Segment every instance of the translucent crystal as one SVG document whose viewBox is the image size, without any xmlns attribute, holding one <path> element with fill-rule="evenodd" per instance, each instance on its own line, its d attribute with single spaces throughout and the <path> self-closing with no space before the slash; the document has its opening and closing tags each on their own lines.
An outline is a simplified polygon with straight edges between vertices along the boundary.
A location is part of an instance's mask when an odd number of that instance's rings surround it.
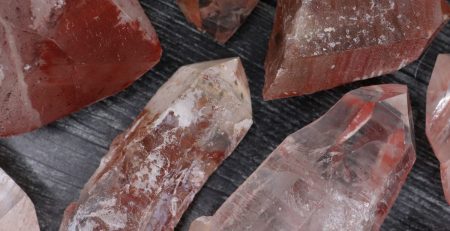
<svg viewBox="0 0 450 231">
<path fill-rule="evenodd" d="M 319 119 L 286 138 L 248 179 L 234 192 L 212 217 L 202 217 L 193 222 L 190 231 L 253 230 L 264 231 L 285 230 L 377 230 L 380 226 L 396 198 L 415 160 L 412 120 L 406 87 L 401 85 L 378 85 L 355 90 L 347 94 L 331 109 Z"/>
<path fill-rule="evenodd" d="M 427 95 L 426 118 L 426 132 L 435 153 L 441 164 L 441 180 L 444 188 L 444 192 L 448 203 L 450 204 L 450 142 L 449 144 L 450 136 L 450 69 L 449 67 L 450 63 L 450 54 L 440 54 L 437 59 L 434 70 L 432 74 L 428 89 Z"/>
<path fill-rule="evenodd" d="M 223 44 L 233 35 L 244 21 L 245 19 L 252 11 L 260 0 L 177 0 L 178 5 L 188 20 L 196 26 L 200 30 L 208 33 L 215 38 L 216 41 Z"/>
<path fill-rule="evenodd" d="M 4 171 L 0 169 L 0 230 L 9 231 L 39 231 L 39 226 L 34 206 L 32 202 L 25 193 Z"/>
<path fill-rule="evenodd" d="M 446 22 L 450 13 L 446 0 L 399 0 L 367 1 L 341 0 L 337 2 L 333 0 L 307 1 L 287 0 L 278 0 L 276 16 L 265 65 L 266 73 L 266 80 L 264 90 L 264 99 L 271 99 L 308 94 L 338 86 L 350 82 L 378 76 L 395 71 L 417 59 L 438 29 Z"/>
<path fill-rule="evenodd" d="M 215 170 L 232 152 L 244 136 L 252 124 L 252 113 L 250 97 L 245 73 L 239 58 L 229 59 L 195 64 L 182 67 L 160 88 L 131 127 L 114 141 L 109 152 L 103 159 L 101 165 L 82 191 L 79 201 L 68 207 L 60 230 L 173 230 L 183 213 L 207 179 Z"/>
<path fill-rule="evenodd" d="M 1 0 L 0 6 L 0 136 L 14 135 L 32 130 L 106 97 L 114 94 L 128 86 L 157 63 L 161 55 L 161 48 L 156 34 L 151 24 L 137 0 L 100 0 L 78 1 L 54 0 Z"/>
</svg>

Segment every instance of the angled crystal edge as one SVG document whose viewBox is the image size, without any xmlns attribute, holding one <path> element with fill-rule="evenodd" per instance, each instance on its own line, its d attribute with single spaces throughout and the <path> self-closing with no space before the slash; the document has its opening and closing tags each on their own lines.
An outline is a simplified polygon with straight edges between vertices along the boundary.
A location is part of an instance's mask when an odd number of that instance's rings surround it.
<svg viewBox="0 0 450 231">
<path fill-rule="evenodd" d="M 176 2 L 188 21 L 195 25 L 196 29 L 207 33 L 214 38 L 214 40 L 220 44 L 225 44 L 235 33 L 243 23 L 245 18 L 249 16 L 260 0 L 212 0 L 208 1 L 194 0 L 177 0 Z"/>
<path fill-rule="evenodd" d="M 245 182 L 232 194 L 213 216 L 197 218 L 191 225 L 190 231 L 256 230 L 378 230 L 392 205 L 415 161 L 415 149 L 411 111 L 406 85 L 387 84 L 360 88 L 347 94 L 323 116 L 285 139 Z"/>
<path fill-rule="evenodd" d="M 450 106 L 449 104 L 450 100 L 449 96 L 450 88 L 450 54 L 440 54 L 437 58 L 434 69 L 432 73 L 427 91 L 426 114 L 426 133 L 435 154 L 437 158 L 440 162 L 441 178 L 444 194 L 447 202 L 450 206 L 450 156 L 449 131 Z"/>
<path fill-rule="evenodd" d="M 7 231 L 11 230 L 20 231 L 38 231 L 40 230 L 38 221 L 34 205 L 32 202 L 22 189 L 0 168 L 0 230 L 4 230 Z"/>
<path fill-rule="evenodd" d="M 0 44 L 2 52 L 0 52 L 0 102 L 0 137 L 16 135 L 34 130 L 104 98 L 115 94 L 128 86 L 159 62 L 162 51 L 157 35 L 147 16 L 137 0 L 101 0 L 79 1 L 51 0 L 15 1 L 0 1 Z M 18 31 L 13 28 L 23 28 Z"/>
<path fill-rule="evenodd" d="M 129 129 L 115 139 L 108 154 L 103 158 L 100 166 L 83 189 L 78 202 L 72 204 L 67 208 L 60 230 L 91 230 L 95 229 L 146 230 L 173 230 L 184 212 L 207 179 L 215 170 L 233 151 L 246 134 L 253 122 L 250 93 L 245 72 L 239 58 L 228 59 L 192 64 L 181 67 L 173 75 L 156 93 Z"/>
<path fill-rule="evenodd" d="M 332 0 L 316 1 L 279 0 L 277 4 L 275 20 L 265 64 L 265 83 L 263 91 L 264 100 L 270 100 L 310 94 L 335 87 L 355 81 L 362 80 L 390 73 L 400 69 L 418 58 L 424 49 L 428 46 L 439 30 L 449 19 L 450 9 L 446 0 L 406 0 L 397 0 L 388 2 L 365 3 L 348 0 L 341 1 L 339 5 L 334 5 Z M 324 9 L 320 13 L 314 9 Z"/>
</svg>

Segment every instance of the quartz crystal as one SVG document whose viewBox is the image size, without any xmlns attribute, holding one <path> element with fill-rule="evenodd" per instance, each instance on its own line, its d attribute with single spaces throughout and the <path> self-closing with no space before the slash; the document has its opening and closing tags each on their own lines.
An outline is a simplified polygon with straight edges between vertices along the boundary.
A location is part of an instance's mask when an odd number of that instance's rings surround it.
<svg viewBox="0 0 450 231">
<path fill-rule="evenodd" d="M 450 61 L 450 54 L 442 54 L 438 56 L 434 71 L 433 71 L 429 85 L 427 94 L 426 117 L 426 133 L 435 153 L 441 164 L 441 180 L 444 187 L 444 190 L 447 201 L 450 205 L 450 125 L 450 67 L 449 69 Z"/>
<path fill-rule="evenodd" d="M 261 165 L 227 200 L 212 217 L 203 217 L 196 220 L 191 226 L 191 231 L 252 230 L 264 231 L 283 230 L 378 230 L 388 212 L 395 200 L 415 160 L 415 153 L 413 141 L 413 129 L 407 91 L 407 87 L 400 85 L 378 85 L 355 90 L 347 94 L 326 114 L 314 122 L 286 138 Z"/>
<path fill-rule="evenodd" d="M 177 0 L 177 2 L 187 19 L 196 26 L 199 30 L 204 31 L 214 37 L 217 42 L 224 44 L 236 31 L 256 6 L 260 0 Z"/>
<path fill-rule="evenodd" d="M 14 135 L 35 129 L 101 99 L 114 94 L 128 86 L 157 63 L 161 55 L 161 48 L 156 34 L 151 24 L 137 0 L 91 0 L 87 1 L 45 0 L 0 0 L 0 136 Z"/>
<path fill-rule="evenodd" d="M 173 230 L 180 218 L 209 176 L 235 148 L 244 136 L 252 124 L 252 112 L 248 84 L 240 58 L 199 63 L 182 67 L 157 92 L 131 127 L 124 133 L 115 139 L 108 154 L 103 159 L 101 165 L 82 191 L 79 201 L 69 206 L 66 210 L 65 217 L 60 230 Z"/>
<path fill-rule="evenodd" d="M 447 20 L 450 11 L 445 0 L 395 0 L 371 1 L 343 0 L 339 1 L 331 0 L 310 1 L 294 0 L 278 0 L 275 23 L 269 44 L 269 49 L 265 65 L 266 73 L 264 90 L 263 94 L 265 99 L 273 99 L 299 95 L 310 94 L 321 90 L 328 89 L 350 82 L 378 76 L 398 70 L 418 58 L 435 33 Z"/>
<path fill-rule="evenodd" d="M 32 202 L 25 193 L 4 171 L 0 169 L 0 231 L 39 231 L 39 226 L 34 206 Z"/>
</svg>

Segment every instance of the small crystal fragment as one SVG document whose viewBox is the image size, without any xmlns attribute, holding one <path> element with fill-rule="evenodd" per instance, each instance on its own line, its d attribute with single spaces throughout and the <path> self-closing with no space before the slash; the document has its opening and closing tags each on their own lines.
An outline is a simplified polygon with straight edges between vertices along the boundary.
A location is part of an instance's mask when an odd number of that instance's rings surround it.
<svg viewBox="0 0 450 231">
<path fill-rule="evenodd" d="M 173 230 L 182 215 L 207 179 L 215 170 L 231 153 L 239 143 L 252 124 L 252 109 L 246 76 L 239 58 L 228 59 L 194 64 L 182 67 L 157 92 L 131 127 L 124 133 L 115 139 L 108 154 L 104 157 L 100 166 L 82 191 L 79 201 L 68 207 L 60 230 Z"/>
<path fill-rule="evenodd" d="M 0 136 L 8 136 L 30 131 L 44 125 L 106 97 L 114 94 L 128 86 L 157 63 L 161 55 L 161 48 L 155 31 L 137 0 L 91 0 L 87 1 L 45 0 L 1 0 L 0 6 Z"/>
<path fill-rule="evenodd" d="M 443 186 L 446 199 L 450 205 L 450 125 L 450 67 L 449 69 L 450 61 L 450 54 L 442 54 L 438 56 L 430 81 L 427 94 L 426 117 L 426 132 L 436 156 L 441 164 L 441 179 Z"/>
<path fill-rule="evenodd" d="M 263 231 L 282 230 L 378 230 L 397 196 L 415 160 L 415 152 L 413 142 L 412 121 L 407 91 L 407 87 L 400 85 L 378 85 L 355 90 L 345 95 L 332 109 L 319 119 L 288 137 L 263 163 L 228 199 L 212 217 L 202 217 L 193 222 L 190 231 L 253 230 Z"/>
<path fill-rule="evenodd" d="M 0 168 L 0 230 L 6 230 L 23 231 L 40 231 L 39 226 L 34 206 L 32 202 L 19 186 Z"/>
<path fill-rule="evenodd" d="M 278 0 L 275 23 L 269 44 L 269 49 L 265 64 L 266 78 L 263 95 L 265 99 L 272 99 L 309 94 L 359 80 L 375 77 L 398 70 L 417 59 L 429 43 L 438 29 L 447 21 L 450 12 L 447 2 L 443 0 L 410 0 L 366 1 L 342 0 L 337 2 L 333 0 L 307 1 L 288 0 Z"/>
<path fill-rule="evenodd" d="M 177 0 L 178 5 L 188 20 L 196 26 L 199 30 L 204 31 L 214 37 L 217 42 L 224 44 L 237 30 L 247 17 L 251 13 L 260 0 Z"/>
</svg>

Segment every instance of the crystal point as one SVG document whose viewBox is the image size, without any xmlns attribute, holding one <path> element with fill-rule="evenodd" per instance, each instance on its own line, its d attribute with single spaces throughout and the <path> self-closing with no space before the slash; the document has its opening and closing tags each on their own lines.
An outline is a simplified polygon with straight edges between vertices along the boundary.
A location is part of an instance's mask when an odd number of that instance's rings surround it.
<svg viewBox="0 0 450 231">
<path fill-rule="evenodd" d="M 128 86 L 157 63 L 161 55 L 161 48 L 155 31 L 137 0 L 100 0 L 78 1 L 52 0 L 12 0 L 0 1 L 0 103 L 0 136 L 14 135 L 32 130 L 44 125 L 106 97 L 114 94 Z"/>
<path fill-rule="evenodd" d="M 182 67 L 160 88 L 131 127 L 124 133 L 115 139 L 108 154 L 104 157 L 99 168 L 86 185 L 78 202 L 73 204 L 66 209 L 65 217 L 60 230 L 161 230 L 173 230 L 180 218 L 209 176 L 235 148 L 244 136 L 252 124 L 252 111 L 249 90 L 245 73 L 239 58 L 228 59 L 194 64 Z"/>
<path fill-rule="evenodd" d="M 378 76 L 398 70 L 418 58 L 435 33 L 447 20 L 450 11 L 445 0 L 406 0 L 372 1 L 341 0 L 338 4 L 333 0 L 310 1 L 278 0 L 274 27 L 269 44 L 269 49 L 265 64 L 266 74 L 266 80 L 263 94 L 265 99 L 273 99 L 299 95 L 310 94 L 318 91 L 332 88 L 346 83 Z"/>
<path fill-rule="evenodd" d="M 9 231 L 9 230 L 20 231 L 39 231 L 39 226 L 34 206 L 32 202 L 25 193 L 4 171 L 0 169 L 0 230 Z"/>
<path fill-rule="evenodd" d="M 438 57 L 432 74 L 427 93 L 426 118 L 426 130 L 427 136 L 432 146 L 436 156 L 441 164 L 441 179 L 447 201 L 450 205 L 450 145 L 449 141 L 450 139 L 449 135 L 450 129 L 449 127 L 450 123 L 450 104 L 449 106 L 450 98 L 450 71 L 449 67 L 450 63 L 450 54 L 440 54 Z"/>
<path fill-rule="evenodd" d="M 199 30 L 204 31 L 213 36 L 216 41 L 223 44 L 234 34 L 243 22 L 245 18 L 249 15 L 256 6 L 259 0 L 177 0 L 178 5 L 188 20 L 196 26 Z"/>
<path fill-rule="evenodd" d="M 401 85 L 378 85 L 355 90 L 347 94 L 331 109 L 323 116 L 314 122 L 286 138 L 248 179 L 232 194 L 213 216 L 199 218 L 192 223 L 190 231 L 255 230 L 261 231 L 284 230 L 377 230 L 394 202 L 415 160 L 415 154 L 410 111 L 407 88 Z"/>
</svg>

